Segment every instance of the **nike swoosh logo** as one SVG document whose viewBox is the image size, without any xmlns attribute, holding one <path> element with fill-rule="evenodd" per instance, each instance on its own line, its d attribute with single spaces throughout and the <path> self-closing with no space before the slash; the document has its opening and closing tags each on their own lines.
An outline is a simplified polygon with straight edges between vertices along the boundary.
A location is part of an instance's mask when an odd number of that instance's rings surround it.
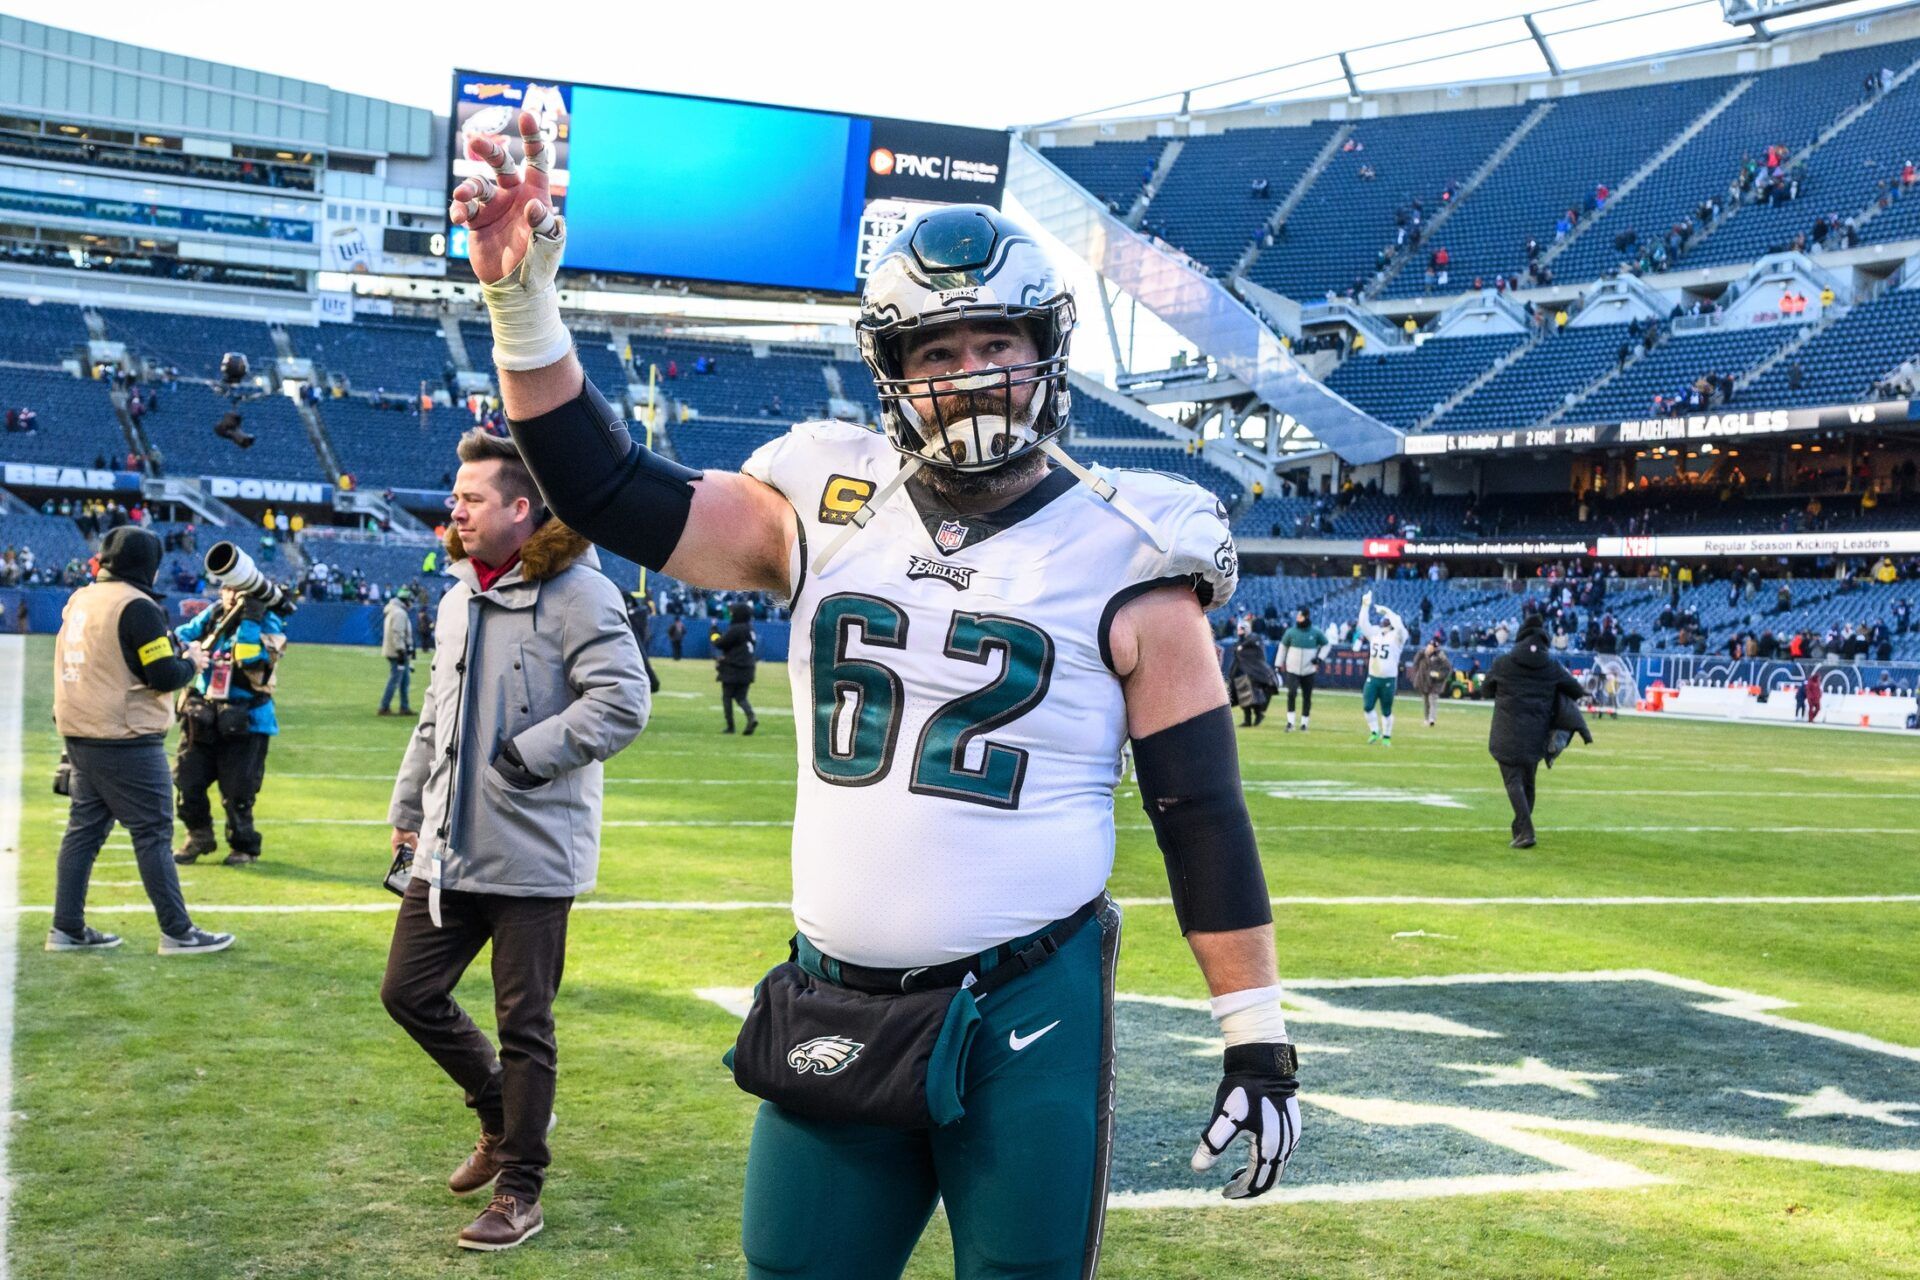
<svg viewBox="0 0 1920 1280">
<path fill-rule="evenodd" d="M 1012 1051 L 1020 1052 L 1059 1025 L 1059 1020 L 1056 1021 L 1025 1037 L 1020 1036 L 1016 1031 L 1009 1031 L 1009 1046 Z"/>
</svg>

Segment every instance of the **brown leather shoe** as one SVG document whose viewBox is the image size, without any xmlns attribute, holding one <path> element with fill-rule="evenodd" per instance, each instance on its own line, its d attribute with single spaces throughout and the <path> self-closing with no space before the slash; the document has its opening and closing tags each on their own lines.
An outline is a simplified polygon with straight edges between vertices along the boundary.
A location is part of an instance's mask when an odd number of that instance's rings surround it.
<svg viewBox="0 0 1920 1280">
<path fill-rule="evenodd" d="M 480 1190 L 492 1183 L 501 1171 L 497 1150 L 504 1136 L 483 1131 L 474 1150 L 448 1179 L 449 1190 L 456 1195 L 468 1195 Z"/>
<path fill-rule="evenodd" d="M 513 1248 L 541 1230 L 544 1224 L 541 1207 L 537 1201 L 523 1205 L 512 1195 L 496 1194 L 482 1213 L 460 1233 L 457 1243 L 461 1248 L 484 1251 L 497 1251 Z"/>
</svg>

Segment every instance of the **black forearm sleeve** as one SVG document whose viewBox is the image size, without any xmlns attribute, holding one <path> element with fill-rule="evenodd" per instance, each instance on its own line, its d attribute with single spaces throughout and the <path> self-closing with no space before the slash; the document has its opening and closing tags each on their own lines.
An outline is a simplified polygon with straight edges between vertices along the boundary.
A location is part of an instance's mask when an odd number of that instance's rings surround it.
<svg viewBox="0 0 1920 1280">
<path fill-rule="evenodd" d="M 171 692 L 186 686 L 196 674 L 193 665 L 175 653 L 164 614 L 154 602 L 143 598 L 134 600 L 123 609 L 117 627 L 122 655 L 128 666 L 148 687 L 160 692 Z"/>
<path fill-rule="evenodd" d="M 1242 793 L 1231 710 L 1224 706 L 1132 742 L 1143 803 L 1167 865 L 1174 907 L 1181 931 L 1224 932 L 1272 923 L 1271 905 L 1248 810 Z"/>
<path fill-rule="evenodd" d="M 662 568 L 676 546 L 689 514 L 693 491 L 690 482 L 702 474 L 660 456 L 637 441 L 590 380 L 585 380 L 579 397 L 532 420 L 509 420 L 510 431 L 550 508 L 565 524 L 600 545 L 656 571 Z"/>
</svg>

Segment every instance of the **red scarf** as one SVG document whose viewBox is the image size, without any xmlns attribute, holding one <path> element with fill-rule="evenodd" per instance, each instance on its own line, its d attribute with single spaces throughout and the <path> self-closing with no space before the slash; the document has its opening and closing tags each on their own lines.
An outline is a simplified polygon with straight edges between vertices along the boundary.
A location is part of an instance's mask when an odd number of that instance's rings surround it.
<svg viewBox="0 0 1920 1280">
<path fill-rule="evenodd" d="M 474 557 L 473 562 L 481 592 L 488 591 L 519 562 L 519 552 L 515 551 L 498 567 L 490 566 Z"/>
</svg>

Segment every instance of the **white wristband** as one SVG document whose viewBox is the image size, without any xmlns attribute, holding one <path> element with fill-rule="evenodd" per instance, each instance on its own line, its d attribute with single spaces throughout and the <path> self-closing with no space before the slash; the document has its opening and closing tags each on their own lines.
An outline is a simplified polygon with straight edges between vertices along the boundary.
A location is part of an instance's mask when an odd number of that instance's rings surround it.
<svg viewBox="0 0 1920 1280">
<path fill-rule="evenodd" d="M 561 318 L 555 284 L 565 241 L 564 221 L 550 210 L 531 238 L 527 253 L 514 273 L 497 282 L 481 284 L 481 293 L 490 313 L 494 339 L 493 360 L 499 370 L 525 372 L 547 367 L 563 359 L 572 348 L 572 340 Z"/>
<path fill-rule="evenodd" d="M 1212 1016 L 1219 1024 L 1228 1048 L 1245 1044 L 1286 1042 L 1289 1038 L 1281 1004 L 1281 987 L 1275 986 L 1243 990 L 1212 998 L 1210 1002 Z"/>
</svg>

